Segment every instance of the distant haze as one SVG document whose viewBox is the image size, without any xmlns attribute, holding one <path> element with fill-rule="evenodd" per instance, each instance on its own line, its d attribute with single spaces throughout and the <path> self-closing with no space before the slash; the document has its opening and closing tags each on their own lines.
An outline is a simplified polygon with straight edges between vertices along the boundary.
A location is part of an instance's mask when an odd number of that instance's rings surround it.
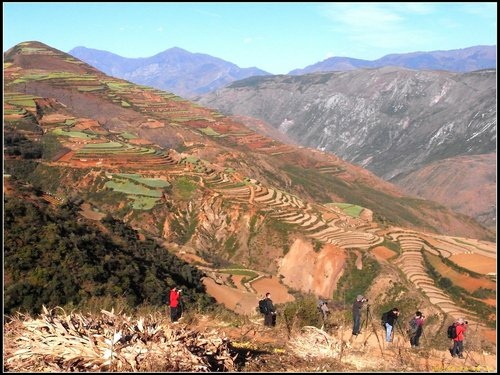
<svg viewBox="0 0 500 375">
<path fill-rule="evenodd" d="M 177 47 L 169 49 L 146 58 L 127 58 L 109 52 L 83 47 L 77 47 L 68 52 L 73 56 L 112 76 L 128 80 L 138 84 L 142 84 L 168 91 L 187 98 L 193 98 L 221 88 L 235 81 L 254 76 L 261 76 L 271 74 L 256 67 L 250 68 L 240 68 L 235 64 L 210 55 L 193 53 Z M 354 59 L 350 57 L 338 58 L 332 58 L 316 63 L 305 68 L 292 70 L 289 74 L 298 75 L 316 72 L 345 71 L 363 68 L 371 68 L 387 66 L 398 66 L 420 70 L 443 70 L 459 72 L 463 72 L 496 67 L 496 46 L 474 46 L 465 49 L 446 51 L 416 52 L 405 54 L 391 54 L 374 61 Z"/>
</svg>

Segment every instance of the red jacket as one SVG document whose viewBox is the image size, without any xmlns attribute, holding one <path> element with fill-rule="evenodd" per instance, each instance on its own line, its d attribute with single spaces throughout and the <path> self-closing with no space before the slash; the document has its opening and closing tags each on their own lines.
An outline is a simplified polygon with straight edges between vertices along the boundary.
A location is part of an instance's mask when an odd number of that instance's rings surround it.
<svg viewBox="0 0 500 375">
<path fill-rule="evenodd" d="M 452 339 L 455 341 L 463 341 L 464 339 L 464 333 L 467 329 L 467 326 L 464 324 L 457 324 L 456 327 L 456 331 L 457 335 L 456 338 Z"/>
<path fill-rule="evenodd" d="M 181 293 L 173 289 L 171 289 L 170 294 L 169 300 L 170 302 L 170 307 L 177 307 L 179 303 L 180 294 Z"/>
</svg>

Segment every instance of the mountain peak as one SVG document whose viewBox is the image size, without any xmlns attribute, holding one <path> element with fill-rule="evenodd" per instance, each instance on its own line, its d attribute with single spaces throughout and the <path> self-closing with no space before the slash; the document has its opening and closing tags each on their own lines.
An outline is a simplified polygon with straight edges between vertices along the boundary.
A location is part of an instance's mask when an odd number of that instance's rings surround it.
<svg viewBox="0 0 500 375">
<path fill-rule="evenodd" d="M 106 52 L 84 48 L 74 48 L 69 53 L 109 75 L 127 80 L 137 84 L 146 85 L 171 92 L 183 97 L 192 98 L 220 88 L 234 81 L 257 75 L 270 75 L 269 73 L 257 68 L 240 68 L 235 64 L 210 55 L 199 53 L 193 53 L 179 47 L 172 47 L 151 57 L 137 58 L 126 58 Z"/>
<path fill-rule="evenodd" d="M 9 62 L 14 63 L 24 69 L 40 69 L 50 71 L 62 71 L 71 72 L 101 74 L 98 70 L 66 53 L 38 41 L 26 41 L 15 45 L 4 53 L 4 62 Z"/>
</svg>

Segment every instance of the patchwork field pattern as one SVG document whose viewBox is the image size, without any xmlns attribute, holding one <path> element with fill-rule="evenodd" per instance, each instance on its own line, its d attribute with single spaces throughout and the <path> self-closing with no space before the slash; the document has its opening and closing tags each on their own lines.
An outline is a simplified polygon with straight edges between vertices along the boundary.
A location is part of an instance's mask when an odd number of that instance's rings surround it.
<svg viewBox="0 0 500 375">
<path fill-rule="evenodd" d="M 429 298 L 430 302 L 455 317 L 471 314 L 465 308 L 457 306 L 446 292 L 437 286 L 425 269 L 423 252 L 446 258 L 461 267 L 496 279 L 496 245 L 490 242 L 423 233 L 397 227 L 385 227 L 361 215 L 365 207 L 344 202 L 315 203 L 300 194 L 287 191 L 291 184 L 278 187 L 254 175 L 249 175 L 238 168 L 245 160 L 226 166 L 221 156 L 222 163 L 209 162 L 203 155 L 216 148 L 216 154 L 231 154 L 231 147 L 237 147 L 253 155 L 265 155 L 269 163 L 290 157 L 290 163 L 314 170 L 322 176 L 341 176 L 348 182 L 363 178 L 362 173 L 353 177 L 337 157 L 331 156 L 313 159 L 320 151 L 306 150 L 282 143 L 254 132 L 240 123 L 210 109 L 201 107 L 175 95 L 107 76 L 73 58 L 43 47 L 33 47 L 29 44 L 19 46 L 21 61 L 23 56 L 36 55 L 40 65 L 35 69 L 23 69 L 9 62 L 4 63 L 5 92 L 4 97 L 4 125 L 15 126 L 20 133 L 31 139 L 39 139 L 41 133 L 55 138 L 61 146 L 50 160 L 38 160 L 46 167 L 68 168 L 91 171 L 104 177 L 100 189 L 119 193 L 132 210 L 147 211 L 165 203 L 164 198 L 168 190 L 177 185 L 180 178 L 187 179 L 201 189 L 207 201 L 219 198 L 228 203 L 243 204 L 250 209 L 292 227 L 296 233 L 321 244 L 331 244 L 347 250 L 368 251 L 380 246 L 386 238 L 399 244 L 402 253 L 396 258 L 388 261 L 400 268 L 409 280 Z M 243 294 L 253 303 L 262 290 L 273 287 L 275 280 L 267 280 L 264 274 L 244 269 L 211 270 L 210 288 L 217 289 L 221 284 L 226 292 Z M 99 120 L 74 113 L 62 100 L 19 93 L 21 87 L 40 82 L 49 85 L 66 100 L 85 97 L 110 106 L 117 115 L 109 122 L 118 125 L 105 127 Z M 183 150 L 161 147 L 151 137 L 148 141 L 140 134 L 147 130 L 183 139 Z M 53 192 L 46 191 L 44 197 L 50 203 L 57 204 L 64 199 Z M 43 66 L 54 62 L 54 57 L 58 57 L 59 72 L 44 70 Z M 135 126 L 119 118 L 123 113 L 132 113 Z M 281 297 L 289 299 L 286 292 Z"/>
</svg>

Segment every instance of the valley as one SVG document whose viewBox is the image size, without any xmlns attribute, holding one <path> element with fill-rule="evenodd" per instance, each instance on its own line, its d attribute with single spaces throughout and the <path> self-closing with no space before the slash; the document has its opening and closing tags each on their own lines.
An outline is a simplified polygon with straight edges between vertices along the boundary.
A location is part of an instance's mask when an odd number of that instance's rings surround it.
<svg viewBox="0 0 500 375">
<path fill-rule="evenodd" d="M 217 302 L 240 315 L 253 317 L 258 297 L 270 290 L 277 304 L 293 303 L 303 294 L 331 299 L 348 309 L 353 296 L 362 293 L 377 303 L 377 311 L 396 303 L 408 312 L 425 305 L 433 330 L 441 335 L 448 320 L 464 316 L 486 337 L 496 324 L 495 306 L 489 305 L 492 295 L 496 296 L 496 247 L 494 234 L 471 218 L 454 212 L 431 201 L 405 196 L 401 190 L 358 165 L 351 164 L 340 157 L 311 148 L 285 143 L 256 132 L 239 120 L 170 93 L 110 77 L 66 54 L 37 42 L 24 42 L 4 54 L 4 134 L 6 138 L 4 180 L 4 196 L 14 198 L 18 193 L 18 184 L 32 187 L 43 193 L 40 197 L 52 210 L 69 202 L 77 202 L 82 212 L 77 219 L 99 228 L 108 215 L 131 227 L 139 242 L 154 239 L 166 252 L 186 261 L 204 273 L 203 283 L 207 291 Z M 17 282 L 12 271 L 10 283 Z M 468 286 L 466 291 L 451 288 Z"/>
</svg>

